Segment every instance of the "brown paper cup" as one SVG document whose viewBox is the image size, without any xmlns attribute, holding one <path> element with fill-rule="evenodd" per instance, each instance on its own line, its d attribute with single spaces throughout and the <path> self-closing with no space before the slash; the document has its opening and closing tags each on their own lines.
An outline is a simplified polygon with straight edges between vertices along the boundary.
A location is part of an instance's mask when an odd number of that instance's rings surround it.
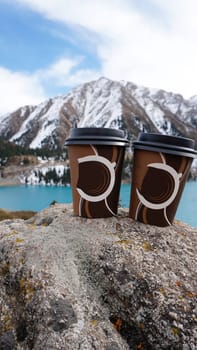
<svg viewBox="0 0 197 350">
<path fill-rule="evenodd" d="M 193 140 L 177 137 L 154 134 L 145 134 L 141 133 L 138 141 L 134 143 L 134 157 L 132 179 L 132 187 L 130 203 L 129 216 L 138 221 L 148 224 L 159 226 L 167 226 L 172 224 L 191 166 L 193 158 L 195 157 L 197 152 L 192 148 L 193 144 Z"/>
<path fill-rule="evenodd" d="M 72 189 L 74 214 L 82 217 L 91 218 L 100 218 L 109 217 L 117 214 L 119 195 L 120 190 L 122 166 L 124 158 L 125 146 L 128 140 L 115 138 L 114 135 L 110 136 L 110 130 L 112 130 L 113 135 L 113 129 L 107 129 L 99 128 L 76 128 L 67 141 L 69 161 L 70 163 L 71 183 Z M 105 132 L 109 133 L 105 139 Z M 119 136 L 123 136 L 117 130 Z"/>
</svg>

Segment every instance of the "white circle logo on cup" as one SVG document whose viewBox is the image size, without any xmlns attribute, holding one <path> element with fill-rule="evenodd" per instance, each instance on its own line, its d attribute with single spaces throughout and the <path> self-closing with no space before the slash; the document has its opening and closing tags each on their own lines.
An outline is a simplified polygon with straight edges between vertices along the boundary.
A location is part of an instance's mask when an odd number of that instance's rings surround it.
<svg viewBox="0 0 197 350">
<path fill-rule="evenodd" d="M 98 162 L 104 164 L 107 168 L 109 172 L 110 176 L 110 182 L 108 187 L 105 192 L 101 193 L 103 194 L 92 196 L 94 195 L 89 195 L 79 188 L 77 188 L 77 190 L 81 197 L 86 200 L 92 202 L 98 202 L 104 200 L 108 197 L 112 190 L 114 186 L 115 180 L 115 169 L 116 164 L 115 162 L 111 163 L 109 160 L 104 157 L 97 155 L 89 155 L 91 156 L 86 156 L 78 159 L 78 162 L 79 164 L 87 162 Z"/>
<path fill-rule="evenodd" d="M 174 189 L 170 197 L 165 201 L 161 203 L 153 203 L 149 201 L 140 193 L 138 189 L 136 189 L 137 194 L 139 199 L 142 204 L 148 208 L 152 209 L 157 210 L 163 209 L 169 206 L 174 200 L 177 194 L 179 189 L 180 179 L 182 177 L 182 173 L 178 173 L 170 166 L 166 164 L 160 163 L 151 163 L 146 166 L 149 167 L 166 171 L 167 172 L 172 176 L 174 183 Z"/>
</svg>

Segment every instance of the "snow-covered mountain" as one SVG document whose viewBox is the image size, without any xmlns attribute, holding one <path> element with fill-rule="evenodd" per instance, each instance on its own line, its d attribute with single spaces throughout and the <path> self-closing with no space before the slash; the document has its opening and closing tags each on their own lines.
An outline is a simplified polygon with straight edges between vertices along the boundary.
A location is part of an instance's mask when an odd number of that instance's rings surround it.
<svg viewBox="0 0 197 350">
<path fill-rule="evenodd" d="M 152 89 L 136 85 L 131 82 L 121 81 L 114 81 L 104 78 L 86 83 L 74 89 L 69 93 L 63 96 L 50 99 L 36 106 L 25 106 L 9 114 L 0 117 L 0 137 L 24 146 L 33 148 L 46 146 L 51 149 L 62 148 L 71 127 L 77 122 L 79 127 L 89 126 L 104 127 L 111 127 L 124 129 L 131 140 L 135 139 L 140 131 L 157 132 L 165 134 L 183 136 L 194 138 L 197 145 L 197 95 L 187 100 L 183 98 L 180 94 L 176 94 L 162 90 Z"/>
</svg>

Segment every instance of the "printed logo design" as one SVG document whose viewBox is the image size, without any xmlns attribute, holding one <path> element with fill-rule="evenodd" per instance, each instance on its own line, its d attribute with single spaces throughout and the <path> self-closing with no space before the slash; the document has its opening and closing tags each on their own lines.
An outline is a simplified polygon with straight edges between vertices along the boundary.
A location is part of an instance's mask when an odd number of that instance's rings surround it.
<svg viewBox="0 0 197 350">
<path fill-rule="evenodd" d="M 120 163 L 123 159 L 124 151 L 122 147 L 114 146 L 110 147 L 89 145 L 89 155 L 77 158 L 78 166 L 78 177 L 76 185 L 76 190 L 80 197 L 78 209 L 79 211 L 79 216 L 90 217 L 106 217 L 116 215 L 117 211 L 117 207 L 119 190 L 119 181 L 120 177 L 119 173 L 121 169 Z"/>
<path fill-rule="evenodd" d="M 104 157 L 97 155 L 92 155 L 94 156 L 89 156 L 83 157 L 78 159 L 79 166 L 84 163 L 85 169 L 86 167 L 86 171 L 91 171 L 91 167 L 95 162 L 95 167 L 99 168 L 98 169 L 98 172 L 102 172 L 103 174 L 103 184 L 98 184 L 100 185 L 99 187 L 91 188 L 91 184 L 89 182 L 84 188 L 84 189 L 77 187 L 77 190 L 81 197 L 86 200 L 92 202 L 98 202 L 104 200 L 108 197 L 112 190 L 114 186 L 115 180 L 115 172 L 114 167 L 115 169 L 116 164 L 115 162 L 111 163 L 109 160 Z M 91 164 L 86 164 L 90 162 L 93 163 Z M 92 194 L 87 193 L 92 191 Z M 90 165 L 90 168 L 88 169 L 88 165 Z M 79 181 L 78 186 L 80 186 L 80 182 Z M 101 192 L 100 194 L 98 193 Z"/>
<path fill-rule="evenodd" d="M 177 197 L 180 192 L 190 168 L 190 163 L 186 157 L 181 157 L 168 154 L 158 153 L 155 158 L 157 159 L 155 163 L 151 162 L 145 166 L 146 169 L 144 177 L 135 192 L 138 200 L 134 214 L 134 218 L 145 223 L 154 224 L 161 226 L 171 225 L 175 214 Z M 160 163 L 158 155 L 160 156 L 161 161 Z"/>
<path fill-rule="evenodd" d="M 182 176 L 181 172 L 179 175 L 170 165 L 159 163 L 151 163 L 147 165 L 147 167 L 152 168 L 159 169 L 165 171 L 169 174 L 170 174 L 173 180 L 174 184 L 174 187 L 171 181 L 172 186 L 172 188 L 171 186 L 172 191 L 168 199 L 165 200 L 159 203 L 155 203 L 151 202 L 147 199 L 140 193 L 138 189 L 136 189 L 138 197 L 141 203 L 148 208 L 156 210 L 164 209 L 170 205 L 174 200 L 177 194 L 179 189 L 180 179 Z M 170 176 L 166 176 L 166 180 L 168 177 Z"/>
</svg>

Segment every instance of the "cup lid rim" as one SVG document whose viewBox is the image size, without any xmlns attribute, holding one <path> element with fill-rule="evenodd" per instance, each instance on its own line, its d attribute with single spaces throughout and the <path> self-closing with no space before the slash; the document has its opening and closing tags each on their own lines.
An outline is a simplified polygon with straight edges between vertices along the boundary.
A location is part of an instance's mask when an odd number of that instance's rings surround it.
<svg viewBox="0 0 197 350">
<path fill-rule="evenodd" d="M 133 146 L 137 148 L 136 146 L 142 146 L 146 147 L 146 146 L 150 148 L 150 147 L 155 150 L 156 150 L 156 147 L 159 150 L 163 150 L 167 152 L 168 151 L 173 151 L 177 153 L 185 152 L 185 153 L 197 155 L 197 150 L 193 149 L 194 148 L 183 147 L 172 145 L 168 145 L 161 143 L 148 142 L 140 141 L 135 141 L 134 143 L 133 141 Z M 170 147 L 171 146 L 173 147 Z"/>
<path fill-rule="evenodd" d="M 155 133 L 149 133 L 141 132 L 136 142 L 142 142 L 145 144 L 152 143 L 150 144 L 161 145 L 167 147 L 172 147 L 185 148 L 190 149 L 190 151 L 194 150 L 195 151 L 194 147 L 195 145 L 195 141 L 194 139 L 178 136 L 170 135 Z"/>
<path fill-rule="evenodd" d="M 84 140 L 101 140 L 105 141 L 110 140 L 114 140 L 126 142 L 129 142 L 129 140 L 125 138 L 110 136 L 102 136 L 91 135 L 87 136 L 76 136 L 67 138 L 66 142 L 67 141 L 81 140 L 79 139 Z"/>
<path fill-rule="evenodd" d="M 144 132 L 140 133 L 138 138 L 133 144 L 149 145 L 155 147 L 170 148 L 178 150 L 184 150 L 189 152 L 196 153 L 197 152 L 194 147 L 195 145 L 195 140 L 189 138 L 177 136 L 160 134 L 158 133 L 142 133 Z"/>
<path fill-rule="evenodd" d="M 129 141 L 124 134 L 124 131 L 119 129 L 107 128 L 100 128 L 90 127 L 80 128 L 76 127 L 78 128 L 72 128 L 68 137 L 65 142 L 66 145 L 70 143 L 74 143 L 74 141 L 80 142 L 81 139 L 82 143 L 86 142 L 84 141 L 94 142 L 99 141 L 105 143 L 109 141 L 110 142 L 121 142 L 125 144 L 129 144 Z"/>
</svg>

